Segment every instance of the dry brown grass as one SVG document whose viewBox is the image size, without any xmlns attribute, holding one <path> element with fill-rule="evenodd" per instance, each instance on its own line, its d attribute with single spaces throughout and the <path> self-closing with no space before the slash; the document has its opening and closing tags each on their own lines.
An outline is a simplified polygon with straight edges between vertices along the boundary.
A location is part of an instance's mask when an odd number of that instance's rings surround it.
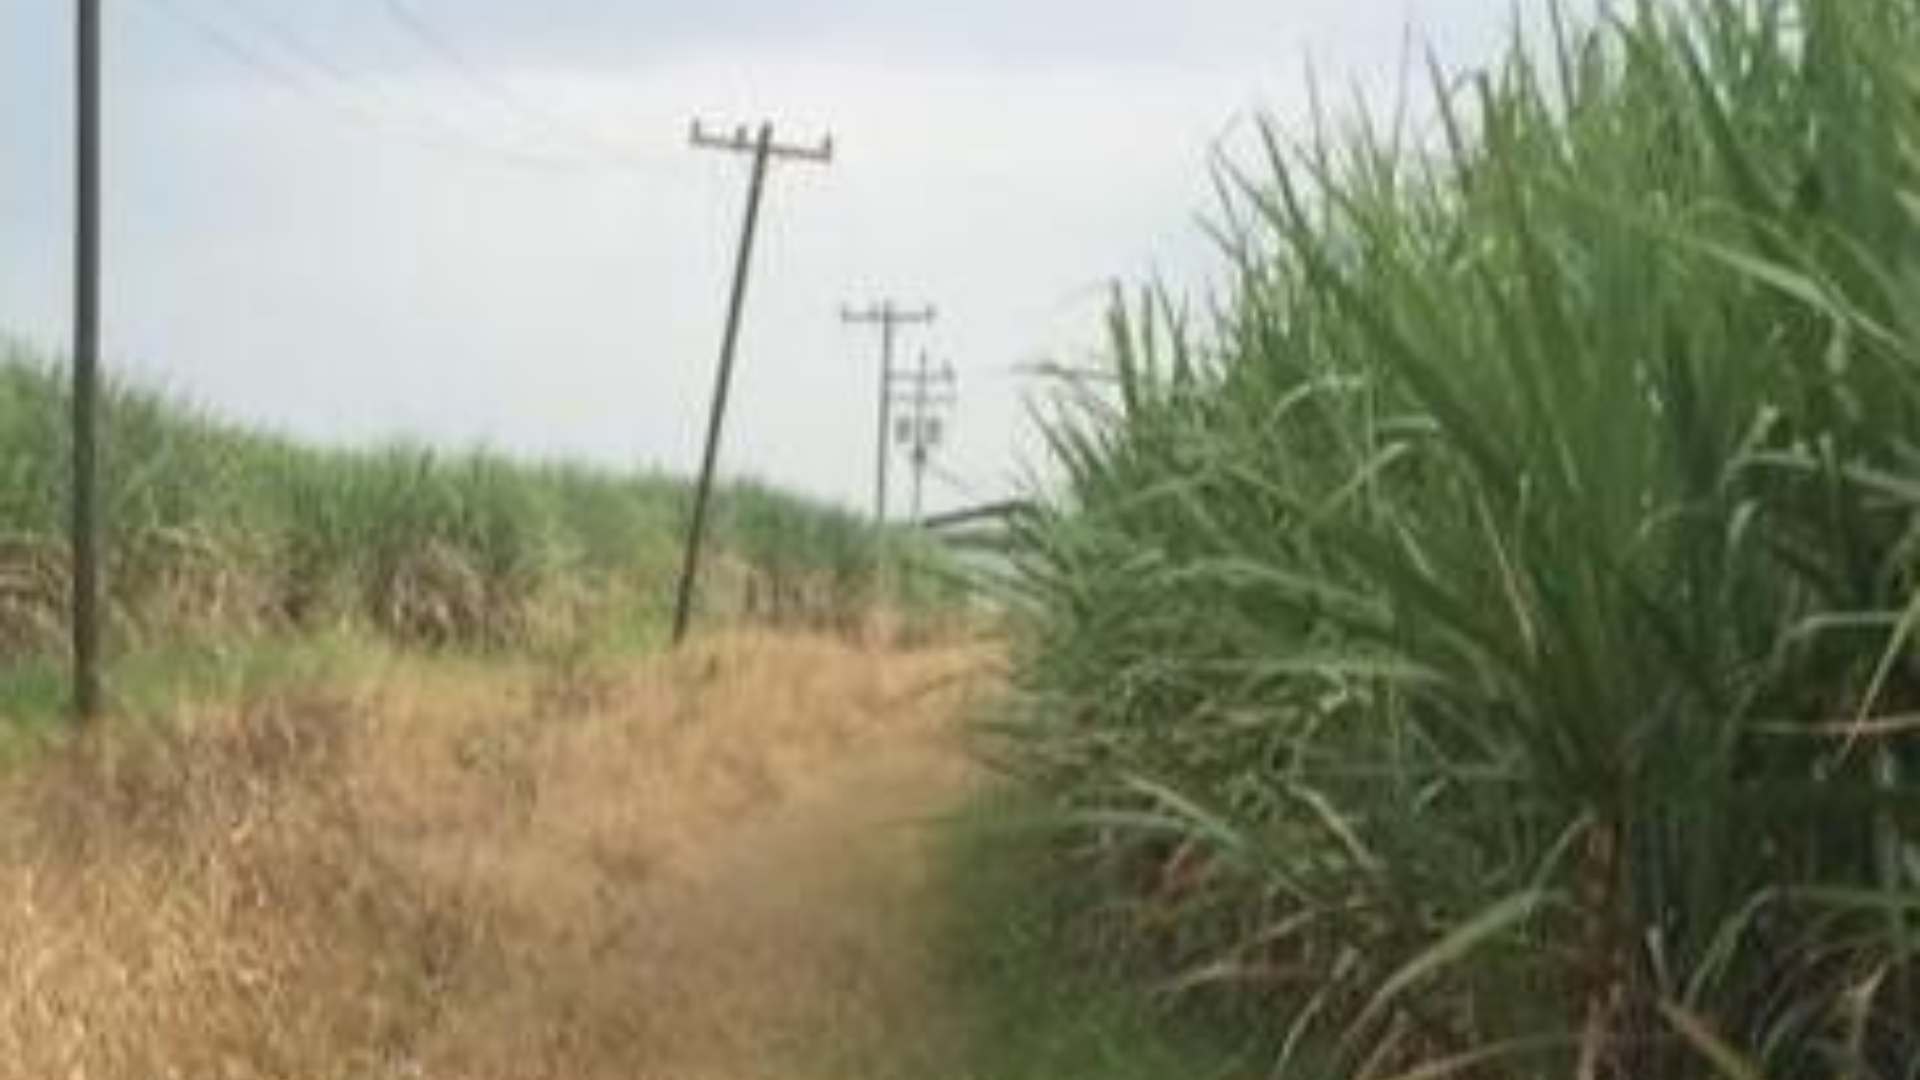
<svg viewBox="0 0 1920 1080">
<path fill-rule="evenodd" d="M 915 1015 L 919 960 L 914 897 L 925 876 L 911 819 L 942 807 L 964 777 L 948 721 L 985 666 L 978 649 L 877 653 L 823 638 L 735 634 L 629 670 L 554 679 L 531 668 L 401 664 L 359 683 L 109 730 L 55 751 L 4 783 L 0 814 L 0 1075 L 12 1077 L 512 1077 L 516 1078 L 801 1076 Z"/>
</svg>

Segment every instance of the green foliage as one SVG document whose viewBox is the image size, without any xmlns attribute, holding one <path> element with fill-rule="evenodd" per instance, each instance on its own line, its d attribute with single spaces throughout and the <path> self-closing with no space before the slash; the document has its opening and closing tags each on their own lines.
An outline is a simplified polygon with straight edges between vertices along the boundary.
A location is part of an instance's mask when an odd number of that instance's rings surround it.
<svg viewBox="0 0 1920 1080">
<path fill-rule="evenodd" d="M 1497 70 L 1436 84 L 1433 145 L 1363 125 L 1343 139 L 1290 145 L 1270 126 L 1262 171 L 1225 169 L 1225 236 L 1238 281 L 1215 321 L 1196 327 L 1163 295 L 1115 305 L 1112 384 L 1081 383 L 1050 434 L 1068 494 L 1014 525 L 1021 711 L 1005 730 L 1010 758 L 1053 791 L 1104 862 L 1137 868 L 1114 893 L 1146 920 L 1112 942 L 1174 964 L 1190 987 L 1269 1017 L 1280 1059 L 1314 1075 L 1701 1077 L 1737 1066 L 1763 1076 L 1920 1076 L 1919 660 L 1911 632 L 1920 618 L 1920 13 L 1904 0 L 1700 0 L 1680 12 L 1653 3 L 1589 33 L 1561 25 L 1544 60 L 1518 48 Z"/>
<path fill-rule="evenodd" d="M 964 1077 L 970 1080 L 1252 1080 L 1265 1075 L 1264 1058 L 1230 1039 L 1205 1017 L 1188 1015 L 1130 980 L 1128 971 L 1102 966 L 1086 953 L 1091 943 L 1069 913 L 1097 899 L 1089 882 L 1051 873 L 1057 846 L 1052 836 L 1035 826 L 1041 810 L 1017 794 L 995 790 L 977 796 L 960 814 L 935 826 L 934 880 L 940 903 L 932 923 L 932 983 L 941 1007 L 916 1029 L 901 1032 L 889 1067 L 851 1073 L 891 1078 Z"/>
<path fill-rule="evenodd" d="M 750 483 L 737 486 L 716 514 L 717 526 L 732 537 L 731 553 L 759 571 L 749 582 L 747 610 L 777 625 L 800 623 L 852 630 L 874 600 L 873 592 L 879 576 L 879 554 L 872 525 L 854 513 L 842 509 L 826 510 L 798 502 L 765 485 Z"/>
<path fill-rule="evenodd" d="M 133 716 L 168 716 L 187 706 L 209 702 L 238 700 L 293 686 L 318 686 L 381 660 L 382 654 L 364 639 L 348 635 L 316 634 L 297 638 L 208 640 L 160 645 L 121 659 L 114 669 L 116 704 Z M 69 710 L 69 684 L 64 665 L 51 657 L 30 657 L 0 668 L 0 714 L 11 722 L 0 727 L 0 761 L 22 739 L 65 734 Z"/>
<path fill-rule="evenodd" d="M 648 638 L 670 604 L 686 517 L 684 486 L 661 475 L 628 476 L 578 465 L 524 463 L 482 451 L 450 454 L 419 446 L 329 451 L 221 424 L 148 390 L 114 385 L 107 394 L 103 483 L 112 630 L 123 649 L 148 649 L 181 640 L 365 627 L 407 644 L 460 647 L 558 646 L 587 637 Z M 0 355 L 0 659 L 20 666 L 56 650 L 65 634 L 67 461 L 66 394 L 60 374 L 15 345 Z M 716 569 L 702 595 L 707 611 L 726 617 L 741 610 L 734 594 L 754 591 L 780 597 L 774 616 L 823 626 L 852 624 L 872 588 L 873 533 L 845 512 L 749 483 L 716 493 Z"/>
</svg>

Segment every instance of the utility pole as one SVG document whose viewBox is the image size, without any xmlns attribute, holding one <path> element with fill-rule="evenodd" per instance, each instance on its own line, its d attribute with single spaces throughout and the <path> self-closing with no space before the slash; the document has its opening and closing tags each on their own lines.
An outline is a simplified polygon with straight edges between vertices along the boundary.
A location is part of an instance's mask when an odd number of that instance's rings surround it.
<svg viewBox="0 0 1920 1080">
<path fill-rule="evenodd" d="M 897 327 L 904 325 L 931 323 L 937 315 L 931 304 L 912 310 L 902 309 L 891 299 L 868 305 L 866 309 L 857 311 L 843 307 L 841 317 L 843 322 L 853 324 L 874 324 L 880 326 L 882 349 L 878 401 L 875 512 L 876 525 L 885 525 L 888 488 L 888 453 L 890 410 L 893 403 L 893 382 L 899 376 L 892 364 Z"/>
<path fill-rule="evenodd" d="M 97 439 L 100 267 L 100 172 L 101 21 L 100 0 L 76 0 L 76 105 L 74 267 L 71 415 L 72 457 L 70 563 L 73 680 L 72 705 L 76 720 L 84 725 L 96 719 L 101 709 L 100 646 L 99 502 L 97 487 Z"/>
<path fill-rule="evenodd" d="M 811 147 L 776 143 L 772 123 L 763 123 L 753 138 L 742 125 L 729 135 L 710 134 L 696 119 L 691 127 L 690 141 L 694 147 L 754 155 L 743 226 L 737 254 L 700 475 L 686 543 L 675 611 L 673 642 L 676 646 L 684 640 L 689 625 L 707 511 L 728 398 L 735 352 L 766 172 L 772 157 L 826 163 L 832 161 L 833 147 L 831 135 Z"/>
<path fill-rule="evenodd" d="M 934 410 L 955 405 L 957 398 L 955 374 L 950 362 L 937 371 L 930 370 L 928 354 L 923 349 L 919 354 L 917 370 L 898 373 L 895 377 L 910 383 L 911 387 L 902 403 L 911 406 L 911 416 L 896 426 L 895 441 L 907 447 L 913 472 L 910 520 L 918 526 L 922 521 L 922 499 L 924 476 L 932 449 L 944 440 L 944 419 L 933 414 Z"/>
</svg>

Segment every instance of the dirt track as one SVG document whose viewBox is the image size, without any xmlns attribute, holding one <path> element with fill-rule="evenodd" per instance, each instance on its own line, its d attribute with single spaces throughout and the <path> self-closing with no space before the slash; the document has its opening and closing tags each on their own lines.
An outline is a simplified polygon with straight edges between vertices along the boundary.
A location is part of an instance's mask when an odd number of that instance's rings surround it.
<svg viewBox="0 0 1920 1080">
<path fill-rule="evenodd" d="M 641 995 L 646 1012 L 671 1021 L 654 1028 L 649 1058 L 660 1077 L 708 1078 L 789 1077 L 842 1069 L 877 1070 L 900 1030 L 923 1024 L 940 1011 L 925 997 L 926 883 L 924 817 L 949 807 L 956 780 L 948 763 L 917 747 L 889 748 L 866 759 L 836 766 L 814 793 L 776 805 L 718 836 L 682 879 L 661 883 L 640 899 L 641 927 L 611 959 L 658 973 Z"/>
</svg>

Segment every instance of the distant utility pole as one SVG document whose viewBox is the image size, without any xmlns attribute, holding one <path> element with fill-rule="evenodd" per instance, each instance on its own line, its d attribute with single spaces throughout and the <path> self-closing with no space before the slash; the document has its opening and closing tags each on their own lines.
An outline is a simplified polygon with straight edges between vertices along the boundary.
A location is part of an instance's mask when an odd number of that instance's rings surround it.
<svg viewBox="0 0 1920 1080">
<path fill-rule="evenodd" d="M 930 370 L 927 352 L 921 350 L 916 370 L 897 373 L 895 379 L 911 384 L 900 403 L 910 407 L 911 415 L 896 423 L 893 440 L 907 448 L 913 473 L 910 520 L 917 525 L 921 524 L 923 483 L 931 451 L 944 440 L 944 420 L 934 412 L 957 404 L 956 376 L 950 363 L 945 364 L 937 371 Z"/>
<path fill-rule="evenodd" d="M 713 396 L 703 458 L 685 550 L 674 621 L 673 642 L 676 646 L 684 640 L 689 624 L 708 505 L 729 392 L 736 345 L 766 172 L 770 159 L 777 157 L 826 163 L 832 160 L 833 146 L 831 136 L 812 146 L 788 145 L 775 142 L 772 123 L 763 123 L 753 138 L 742 125 L 729 134 L 717 135 L 707 132 L 696 119 L 691 128 L 691 143 L 696 147 L 754 155 L 744 223 L 737 252 L 729 306 Z"/>
<path fill-rule="evenodd" d="M 899 375 L 892 366 L 897 327 L 904 325 L 932 323 L 936 316 L 935 309 L 929 305 L 913 310 L 901 309 L 893 300 L 884 300 L 857 311 L 843 307 L 841 317 L 845 323 L 875 324 L 880 327 L 882 348 L 878 400 L 875 511 L 876 524 L 885 524 L 888 489 L 888 454 L 890 409 L 893 402 L 893 382 Z"/>
<path fill-rule="evenodd" d="M 99 531 L 97 479 L 97 436 L 100 268 L 100 0 L 76 0 L 76 144 L 71 426 L 72 456 L 70 566 L 73 678 L 72 705 L 76 719 L 83 724 L 96 719 L 101 709 Z"/>
</svg>

